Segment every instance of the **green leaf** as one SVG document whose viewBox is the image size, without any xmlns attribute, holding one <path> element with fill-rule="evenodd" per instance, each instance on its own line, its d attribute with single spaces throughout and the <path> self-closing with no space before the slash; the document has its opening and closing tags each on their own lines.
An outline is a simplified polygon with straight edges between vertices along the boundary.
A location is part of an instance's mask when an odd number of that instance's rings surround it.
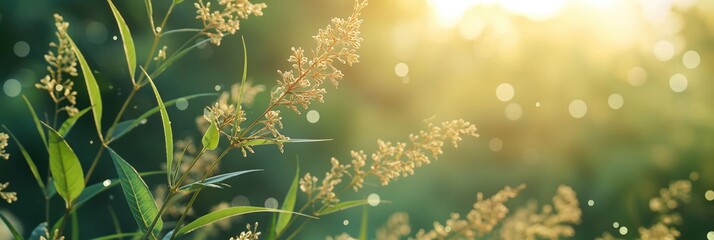
<svg viewBox="0 0 714 240">
<path fill-rule="evenodd" d="M 140 237 L 143 235 L 140 233 L 136 232 L 134 233 L 126 233 L 114 234 L 96 238 L 91 239 L 94 240 L 106 240 L 119 239 L 123 239 L 129 237 Z"/>
<path fill-rule="evenodd" d="M 181 3 L 185 0 L 173 0 L 173 4 L 176 5 Z"/>
<path fill-rule="evenodd" d="M 220 132 L 217 125 L 214 119 L 213 121 L 212 119 L 211 124 L 205 133 L 202 139 L 202 143 L 204 147 L 205 148 L 209 150 L 213 150 L 218 146 L 220 139 Z"/>
<path fill-rule="evenodd" d="M 20 233 L 10 221 L 5 216 L 0 213 L 0 219 L 3 221 L 7 228 L 8 228 L 15 239 L 16 240 L 24 240 L 24 239 Z"/>
<path fill-rule="evenodd" d="M 123 46 L 131 78 L 133 82 L 135 78 L 136 60 L 136 55 L 135 48 L 132 36 L 130 31 L 124 19 L 111 0 L 107 0 L 110 6 L 118 26 L 121 37 L 122 38 Z"/>
<path fill-rule="evenodd" d="M 242 146 L 252 146 L 265 145 L 276 144 L 278 141 L 267 139 L 259 139 L 255 140 L 249 141 L 243 144 Z M 330 141 L 333 139 L 287 139 L 289 140 L 284 140 L 279 142 L 286 143 L 304 143 L 321 142 Z"/>
<path fill-rule="evenodd" d="M 369 204 L 367 200 L 354 200 L 352 201 L 347 201 L 338 203 L 331 207 L 326 208 L 316 213 L 316 216 L 323 216 L 332 213 L 345 210 L 347 209 L 365 205 Z"/>
<path fill-rule="evenodd" d="M 263 171 L 263 169 L 254 169 L 250 170 L 238 171 L 235 172 L 227 173 L 215 176 L 208 178 L 203 182 L 197 182 L 185 185 L 179 188 L 180 190 L 184 191 L 191 190 L 195 188 L 193 185 L 200 184 L 215 184 L 220 183 L 228 179 L 242 175 L 248 173 L 254 172 Z"/>
<path fill-rule="evenodd" d="M 299 215 L 307 217 L 314 218 L 314 217 L 307 215 L 299 213 L 292 212 L 288 212 L 281 210 L 269 208 L 248 206 L 239 206 L 237 207 L 233 207 L 220 210 L 209 213 L 200 217 L 194 221 L 184 226 L 178 230 L 176 236 L 181 236 L 191 232 L 197 229 L 220 220 L 231 217 L 253 213 L 266 212 L 288 213 L 293 214 Z"/>
<path fill-rule="evenodd" d="M 158 106 L 149 110 L 138 117 L 138 118 L 121 122 L 114 128 L 113 134 L 109 142 L 112 142 L 123 136 L 141 124 L 141 122 L 159 111 L 159 107 Z M 179 99 L 190 100 L 196 98 L 203 97 L 216 96 L 216 93 L 203 93 L 201 94 L 196 94 L 183 97 L 167 101 L 163 104 L 167 107 L 175 104 Z"/>
<path fill-rule="evenodd" d="M 43 222 L 34 228 L 30 235 L 29 240 L 39 240 L 41 236 L 44 236 L 46 231 L 47 231 L 47 222 Z"/>
<path fill-rule="evenodd" d="M 65 201 L 67 209 L 71 207 L 73 202 L 82 192 L 85 187 L 84 178 L 84 174 L 79 159 L 67 142 L 60 136 L 60 134 L 49 126 L 45 124 L 45 125 L 49 130 L 49 154 L 50 170 L 53 177 L 55 179 L 54 184 L 58 193 Z"/>
<path fill-rule="evenodd" d="M 247 52 L 247 48 L 244 37 L 242 35 L 241 37 L 243 44 L 244 57 L 243 72 L 240 88 L 239 97 L 236 104 L 236 113 L 235 111 L 236 116 L 239 116 L 242 109 L 242 101 L 244 93 L 246 80 L 247 80 L 248 60 Z M 238 129 L 238 127 L 239 121 L 234 121 L 234 130 Z"/>
<path fill-rule="evenodd" d="M 184 28 L 180 29 L 175 29 L 166 31 L 161 33 L 161 36 L 164 37 L 168 35 L 174 34 L 176 33 L 191 32 L 195 33 L 203 31 L 203 29 L 191 28 Z"/>
<path fill-rule="evenodd" d="M 100 193 L 105 191 L 119 184 L 120 180 L 118 179 L 108 179 L 102 182 L 94 184 L 86 187 L 82 193 L 77 199 L 73 207 L 73 211 L 75 211 L 84 204 L 84 203 Z M 152 171 L 150 172 L 145 172 L 138 174 L 142 177 L 150 176 L 155 175 L 166 174 L 162 171 Z M 49 197 L 53 197 L 56 192 L 53 187 L 48 188 Z M 51 178 L 50 181 L 50 186 L 53 186 L 54 182 Z"/>
<path fill-rule="evenodd" d="M 75 124 L 77 120 L 87 113 L 92 108 L 90 107 L 89 107 L 82 110 L 76 114 L 66 119 L 64 123 L 62 124 L 58 130 L 58 132 L 62 137 L 66 137 L 66 136 Z"/>
<path fill-rule="evenodd" d="M 172 186 L 172 180 L 173 166 L 172 168 L 174 154 L 173 143 L 173 135 L 171 127 L 171 123 L 165 106 L 157 88 L 152 79 L 146 72 L 142 67 L 142 71 L 146 76 L 152 88 L 156 98 L 161 116 L 164 133 L 164 138 L 166 154 L 166 163 L 167 175 L 169 186 Z"/>
<path fill-rule="evenodd" d="M 48 149 L 47 141 L 44 128 L 43 128 L 37 115 L 33 107 L 25 95 L 23 93 L 22 97 L 24 100 L 30 112 L 33 119 L 33 121 L 36 127 L 41 138 L 46 149 Z"/>
<path fill-rule="evenodd" d="M 144 181 L 135 169 L 113 150 L 111 148 L 107 147 L 116 169 L 119 176 L 123 192 L 135 220 L 141 232 L 144 233 L 151 230 L 151 235 L 154 239 L 158 236 L 163 224 L 162 220 L 159 218 L 154 228 L 150 230 L 148 229 L 152 222 L 157 216 L 158 210 L 153 197 L 149 189 Z"/>
<path fill-rule="evenodd" d="M 359 240 L 367 240 L 368 230 L 368 208 L 367 206 L 363 206 L 362 218 L 361 220 L 360 231 Z"/>
<path fill-rule="evenodd" d="M 210 183 L 193 183 L 195 184 L 191 184 L 189 188 L 185 189 L 181 189 L 183 190 L 190 191 L 194 191 L 205 188 L 214 188 L 221 189 L 225 188 L 230 187 L 230 185 L 223 183 L 214 184 Z"/>
<path fill-rule="evenodd" d="M 71 38 L 67 38 L 69 39 L 78 61 L 85 79 L 85 82 L 91 105 L 94 118 L 95 126 L 101 142 L 105 142 L 102 134 L 101 121 L 103 108 L 100 89 L 91 69 L 83 55 Z"/>
<path fill-rule="evenodd" d="M 27 151 L 14 134 L 4 125 L 1 126 L 8 132 L 20 150 L 28 165 L 34 177 L 43 193 L 46 197 L 48 195 L 47 192 L 46 187 L 33 160 Z"/>
<path fill-rule="evenodd" d="M 293 212 L 295 205 L 297 196 L 297 192 L 299 180 L 299 165 L 298 165 L 293 181 L 286 195 L 281 209 L 288 212 Z M 276 232 L 279 236 L 282 231 L 284 231 L 292 215 L 284 213 L 280 213 L 277 222 L 276 228 Z"/>
<path fill-rule="evenodd" d="M 152 77 L 156 77 L 162 73 L 176 61 L 184 56 L 189 52 L 195 48 L 203 44 L 205 44 L 211 39 L 205 39 L 175 54 L 170 57 L 160 65 L 158 67 L 152 74 Z"/>
</svg>

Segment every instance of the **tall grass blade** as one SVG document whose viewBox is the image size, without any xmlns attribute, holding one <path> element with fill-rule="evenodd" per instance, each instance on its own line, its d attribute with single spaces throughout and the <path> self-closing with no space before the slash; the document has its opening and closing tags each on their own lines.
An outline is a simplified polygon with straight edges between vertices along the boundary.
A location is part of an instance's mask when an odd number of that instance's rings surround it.
<svg viewBox="0 0 714 240">
<path fill-rule="evenodd" d="M 290 187 L 285 197 L 281 210 L 288 212 L 292 212 L 294 209 L 296 201 L 299 178 L 299 163 L 294 177 L 294 178 Z M 284 231 L 292 215 L 293 214 L 280 213 L 277 221 L 276 228 L 276 232 L 279 236 L 282 231 Z"/>
<path fill-rule="evenodd" d="M 288 212 L 281 210 L 271 208 L 248 206 L 238 206 L 224 209 L 209 213 L 198 218 L 194 221 L 187 224 L 178 230 L 176 234 L 177 237 L 191 232 L 195 230 L 215 222 L 226 218 L 248 214 L 252 213 L 269 212 L 283 213 L 294 214 L 312 218 L 314 217 L 307 215 L 299 213 L 292 212 Z"/>
<path fill-rule="evenodd" d="M 48 149 L 47 141 L 45 133 L 45 129 L 43 128 L 39 118 L 38 117 L 33 107 L 30 102 L 24 94 L 23 93 L 22 97 L 26 104 L 32 117 L 34 123 L 36 127 L 46 149 Z"/>
<path fill-rule="evenodd" d="M 102 132 L 102 128 L 101 121 L 102 117 L 103 107 L 100 89 L 91 69 L 83 55 L 71 38 L 67 38 L 69 39 L 74 51 L 82 71 L 84 77 L 87 90 L 92 108 L 96 129 L 101 142 L 104 142 L 104 138 Z"/>
<path fill-rule="evenodd" d="M 145 70 L 141 68 L 142 71 L 146 76 L 152 88 L 156 98 L 162 121 L 163 128 L 164 132 L 164 137 L 166 156 L 167 181 L 169 186 L 173 186 L 172 179 L 173 169 L 172 165 L 174 155 L 173 136 L 170 119 L 169 118 L 168 113 L 158 90 L 152 79 Z"/>
<path fill-rule="evenodd" d="M 40 188 L 45 196 L 48 196 L 47 190 L 45 185 L 40 175 L 36 165 L 31 157 L 27 151 L 14 134 L 4 125 L 1 126 L 4 128 L 14 141 L 20 150 L 27 163 L 30 170 L 38 184 Z"/>
<path fill-rule="evenodd" d="M 136 53 L 134 44 L 132 36 L 130 31 L 124 19 L 120 13 L 111 0 L 107 0 L 108 4 L 109 4 L 118 26 L 120 34 L 122 39 L 124 52 L 128 66 L 130 76 L 133 83 L 135 79 L 135 72 L 137 63 L 136 60 Z"/>
</svg>

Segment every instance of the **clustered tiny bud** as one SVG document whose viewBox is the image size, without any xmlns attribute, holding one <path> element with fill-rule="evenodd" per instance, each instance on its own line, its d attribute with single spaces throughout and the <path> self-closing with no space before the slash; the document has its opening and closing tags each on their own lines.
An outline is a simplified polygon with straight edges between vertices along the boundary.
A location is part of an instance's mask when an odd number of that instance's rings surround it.
<svg viewBox="0 0 714 240">
<path fill-rule="evenodd" d="M 65 237 L 63 236 L 59 236 L 59 229 L 56 229 L 54 230 L 54 234 L 50 235 L 50 234 L 46 227 L 44 230 L 44 236 L 40 236 L 39 240 L 65 240 Z"/>
<path fill-rule="evenodd" d="M 680 180 L 671 183 L 667 188 L 661 188 L 657 197 L 650 199 L 649 206 L 651 211 L 655 212 L 658 216 L 657 222 L 649 228 L 641 227 L 638 230 L 642 239 L 675 239 L 679 238 L 681 234 L 673 225 L 682 223 L 682 218 L 680 214 L 672 212 L 677 208 L 678 208 L 680 203 L 689 201 L 691 197 L 692 183 L 688 180 Z"/>
<path fill-rule="evenodd" d="M 526 186 L 521 184 L 519 187 L 513 188 L 507 187 L 486 200 L 481 192 L 477 194 L 477 199 L 473 206 L 473 208 L 467 215 L 466 219 L 462 219 L 458 213 L 452 213 L 450 218 L 443 224 L 435 221 L 433 229 L 429 231 L 421 230 L 417 232 L 416 239 L 421 240 L 443 239 L 449 237 L 459 236 L 465 239 L 472 239 L 492 232 L 495 226 L 501 222 L 508 214 L 509 210 L 504 204 L 509 200 L 516 197 Z"/>
<path fill-rule="evenodd" d="M 351 151 L 352 164 L 342 164 L 335 158 L 331 159 L 332 168 L 326 174 L 322 182 L 318 186 L 319 179 L 308 172 L 300 181 L 300 189 L 308 195 L 308 199 L 320 200 L 324 205 L 332 205 L 338 203 L 339 199 L 334 191 L 336 186 L 341 183 L 344 176 L 349 176 L 351 179 L 348 187 L 356 191 L 362 188 L 366 177 L 371 176 L 377 177 L 382 185 L 386 186 L 391 181 L 397 178 L 412 175 L 415 169 L 431 162 L 430 158 L 427 153 L 436 158 L 443 153 L 442 149 L 445 141 L 450 141 L 455 148 L 462 139 L 462 135 L 478 136 L 474 125 L 463 120 L 455 120 L 442 123 L 438 126 L 430 123 L 425 131 L 410 135 L 411 144 L 398 142 L 394 143 L 377 140 L 378 150 L 371 155 L 372 164 L 364 170 L 369 156 L 363 151 Z"/>
<path fill-rule="evenodd" d="M 231 237 L 230 240 L 258 240 L 261 234 L 261 232 L 257 231 L 258 225 L 257 221 L 252 229 L 250 224 L 247 224 L 246 228 L 247 230 L 240 233 L 240 235 L 235 237 Z"/>
<path fill-rule="evenodd" d="M 17 201 L 17 196 L 16 192 L 2 192 L 9 186 L 9 182 L 5 182 L 7 183 L 0 183 L 0 198 L 1 198 L 9 203 L 13 203 L 13 202 Z"/>
<path fill-rule="evenodd" d="M 326 91 L 321 85 L 324 81 L 329 79 L 336 88 L 339 80 L 344 76 L 333 64 L 336 60 L 349 66 L 360 61 L 357 52 L 361 45 L 360 28 L 363 20 L 360 19 L 361 11 L 367 5 L 367 1 L 356 0 L 352 13 L 347 19 L 333 18 L 331 24 L 317 33 L 313 38 L 317 43 L 317 47 L 312 49 L 310 58 L 306 57 L 302 48 L 291 48 L 292 53 L 288 60 L 292 65 L 292 69 L 287 71 L 277 71 L 281 78 L 278 82 L 278 87 L 271 94 L 273 104 L 285 106 L 300 114 L 297 106 L 301 106 L 306 109 L 314 101 L 323 102 Z"/>
<path fill-rule="evenodd" d="M 0 132 L 0 158 L 4 158 L 2 159 L 8 160 L 10 156 L 10 154 L 6 152 L 5 148 L 8 146 L 9 135 L 5 133 Z"/>
<path fill-rule="evenodd" d="M 71 41 L 67 32 L 70 23 L 64 22 L 63 17 L 58 14 L 54 14 L 55 24 L 57 30 L 55 33 L 58 39 L 58 43 L 50 42 L 50 47 L 56 48 L 56 52 L 50 51 L 44 56 L 45 60 L 48 64 L 47 69 L 49 74 L 42 78 L 39 83 L 35 84 L 35 88 L 46 90 L 54 102 L 58 105 L 66 99 L 69 103 L 67 106 L 58 107 L 58 111 L 66 111 L 70 117 L 79 112 L 75 106 L 77 92 L 73 90 L 73 82 L 69 77 L 78 75 L 77 70 L 77 59 L 72 46 Z"/>
<path fill-rule="evenodd" d="M 240 29 L 240 19 L 247 19 L 250 15 L 259 16 L 263 15 L 262 10 L 268 6 L 263 3 L 254 4 L 247 0 L 219 0 L 218 3 L 221 9 L 212 11 L 210 1 L 204 3 L 203 0 L 198 0 L 194 5 L 197 10 L 197 14 L 196 18 L 202 21 L 204 28 L 201 33 L 209 37 L 212 44 L 219 46 L 223 37 L 228 34 L 233 35 Z"/>
<path fill-rule="evenodd" d="M 511 216 L 504 221 L 499 235 L 505 240 L 526 239 L 557 239 L 573 237 L 576 233 L 571 224 L 576 224 L 580 223 L 582 212 L 579 206 L 579 202 L 573 189 L 568 186 L 562 185 L 558 187 L 556 195 L 553 198 L 553 204 L 540 207 L 541 211 L 538 213 L 538 206 L 534 203 L 529 204 L 527 207 L 519 209 Z"/>
<path fill-rule="evenodd" d="M 391 215 L 388 220 L 386 225 L 378 229 L 376 234 L 378 240 L 398 240 L 402 239 L 410 234 L 411 230 L 409 223 L 409 214 L 402 212 L 398 212 Z"/>
<path fill-rule="evenodd" d="M 155 61 L 159 61 L 166 60 L 167 54 L 166 56 L 167 46 L 163 46 L 158 52 L 156 57 L 154 59 Z"/>
</svg>

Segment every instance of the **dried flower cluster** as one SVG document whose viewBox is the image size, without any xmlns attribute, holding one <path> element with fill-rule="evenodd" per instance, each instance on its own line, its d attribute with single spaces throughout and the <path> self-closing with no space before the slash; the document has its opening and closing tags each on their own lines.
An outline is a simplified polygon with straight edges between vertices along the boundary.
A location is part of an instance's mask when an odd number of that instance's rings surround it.
<svg viewBox="0 0 714 240">
<path fill-rule="evenodd" d="M 409 224 L 409 214 L 402 212 L 398 212 L 391 215 L 385 225 L 377 230 L 377 240 L 399 240 L 409 235 L 411 231 L 411 228 Z"/>
<path fill-rule="evenodd" d="M 229 238 L 231 239 L 229 240 L 258 240 L 261 234 L 262 233 L 257 230 L 258 226 L 258 225 L 257 221 L 251 229 L 251 224 L 247 224 L 246 227 L 247 231 L 245 231 L 241 232 L 239 236 Z"/>
<path fill-rule="evenodd" d="M 299 113 L 297 105 L 307 109 L 309 104 L 313 101 L 323 102 L 323 95 L 327 92 L 321 85 L 328 78 L 336 88 L 343 75 L 333 64 L 335 60 L 348 65 L 359 62 L 359 56 L 356 52 L 360 47 L 362 39 L 359 35 L 362 21 L 360 17 L 362 9 L 367 6 L 367 1 L 356 0 L 352 13 L 347 19 L 339 18 L 333 18 L 331 24 L 325 28 L 319 30 L 318 34 L 312 37 L 317 43 L 317 47 L 312 49 L 310 57 L 305 56 L 302 48 L 292 48 L 292 53 L 288 60 L 292 65 L 292 69 L 287 71 L 277 71 L 281 77 L 278 81 L 278 88 L 271 93 L 273 105 L 283 105 Z"/>
<path fill-rule="evenodd" d="M 317 184 L 319 179 L 308 172 L 300 181 L 300 189 L 308 195 L 308 199 L 320 200 L 323 204 L 330 205 L 340 202 L 334 190 L 336 186 L 342 183 L 342 178 L 347 175 L 351 177 L 351 181 L 348 187 L 356 191 L 362 188 L 365 178 L 371 175 L 377 177 L 382 185 L 388 185 L 390 181 L 401 176 L 405 177 L 414 174 L 415 169 L 431 162 L 429 154 L 436 159 L 439 155 L 443 154 L 442 149 L 445 141 L 450 141 L 454 147 L 457 147 L 462 135 L 478 136 L 474 125 L 463 120 L 455 120 L 442 123 L 438 126 L 430 123 L 425 131 L 410 135 L 411 144 L 398 142 L 394 144 L 380 140 L 378 140 L 378 150 L 371 155 L 372 164 L 366 169 L 362 169 L 366 164 L 368 158 L 364 151 L 351 151 L 352 159 L 351 164 L 342 164 L 335 158 L 331 159 L 332 168 L 326 174 L 320 185 Z"/>
<path fill-rule="evenodd" d="M 77 59 L 73 50 L 69 36 L 67 32 L 70 23 L 64 22 L 63 17 L 58 14 L 54 14 L 55 24 L 57 30 L 55 33 L 58 39 L 58 43 L 50 42 L 50 47 L 56 48 L 56 52 L 50 51 L 44 56 L 45 60 L 48 64 L 47 69 L 49 74 L 40 80 L 40 83 L 35 84 L 35 88 L 46 90 L 54 102 L 58 105 L 65 100 L 69 101 L 68 105 L 58 109 L 58 111 L 65 111 L 71 116 L 79 112 L 75 106 L 77 92 L 73 90 L 73 82 L 69 77 L 78 75 L 77 70 Z"/>
<path fill-rule="evenodd" d="M 8 185 L 9 187 L 9 182 L 5 182 L 7 183 L 0 183 L 0 198 L 1 198 L 9 203 L 13 203 L 13 202 L 17 201 L 17 196 L 16 192 L 3 192 L 3 190 L 7 189 Z"/>
<path fill-rule="evenodd" d="M 679 231 L 671 225 L 681 224 L 682 220 L 680 215 L 677 213 L 671 213 L 683 202 L 687 202 L 690 200 L 692 187 L 690 181 L 686 180 L 680 180 L 672 183 L 666 188 L 661 189 L 659 196 L 651 199 L 649 203 L 650 210 L 658 214 L 658 221 L 649 228 L 641 227 L 638 230 L 642 239 L 659 239 L 663 240 L 676 239 L 681 235 Z"/>
<path fill-rule="evenodd" d="M 481 192 L 477 194 L 477 199 L 473 206 L 473 208 L 467 215 L 466 219 L 461 219 L 459 214 L 453 212 L 444 225 L 435 221 L 433 229 L 429 231 L 421 230 L 417 233 L 416 238 L 420 240 L 443 239 L 450 237 L 458 237 L 466 239 L 475 239 L 493 231 L 494 227 L 504 219 L 510 210 L 504 205 L 508 200 L 516 197 L 521 190 L 525 188 L 525 184 L 515 188 L 507 187 L 486 200 Z"/>
<path fill-rule="evenodd" d="M 562 185 L 558 187 L 556 195 L 553 198 L 553 205 L 544 205 L 538 214 L 536 204 L 532 203 L 526 207 L 518 210 L 510 217 L 506 219 L 500 232 L 502 239 L 534 239 L 556 239 L 575 236 L 575 232 L 571 224 L 579 224 L 582 213 L 574 190 L 567 186 Z"/>
<path fill-rule="evenodd" d="M 250 15 L 259 16 L 263 15 L 262 9 L 266 8 L 268 6 L 263 3 L 254 4 L 247 0 L 219 0 L 218 2 L 220 10 L 212 10 L 210 1 L 204 3 L 203 0 L 198 0 L 194 5 L 197 9 L 196 13 L 197 13 L 196 19 L 201 20 L 204 27 L 201 33 L 210 38 L 210 42 L 218 46 L 220 45 L 222 38 L 226 35 L 234 35 L 240 28 L 240 19 L 247 19 Z"/>
<path fill-rule="evenodd" d="M 10 154 L 6 152 L 5 148 L 8 146 L 9 135 L 5 133 L 0 132 L 0 158 L 4 158 L 2 159 L 8 160 L 10 156 Z"/>
</svg>

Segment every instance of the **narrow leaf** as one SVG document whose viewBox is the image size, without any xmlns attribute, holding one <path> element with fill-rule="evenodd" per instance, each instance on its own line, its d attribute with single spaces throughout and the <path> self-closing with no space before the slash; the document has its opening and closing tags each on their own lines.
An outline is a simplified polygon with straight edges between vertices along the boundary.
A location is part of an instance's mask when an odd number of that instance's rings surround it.
<svg viewBox="0 0 714 240">
<path fill-rule="evenodd" d="M 176 5 L 181 3 L 185 0 L 173 0 L 173 4 Z"/>
<path fill-rule="evenodd" d="M 170 66 L 176 61 L 184 56 L 189 52 L 194 49 L 203 44 L 205 44 L 211 39 L 205 39 L 201 41 L 175 54 L 170 57 L 160 65 L 158 67 L 152 74 L 152 77 L 156 77 L 162 73 Z"/>
<path fill-rule="evenodd" d="M 249 141 L 243 144 L 242 146 L 254 146 L 263 145 L 276 144 L 278 141 L 267 139 L 259 139 L 255 140 Z M 281 141 L 279 142 L 283 143 L 304 143 L 321 142 L 330 141 L 333 139 L 290 139 Z"/>
<path fill-rule="evenodd" d="M 138 118 L 121 122 L 114 128 L 113 134 L 109 142 L 115 141 L 117 139 L 123 136 L 141 124 L 141 122 L 159 111 L 159 107 L 158 106 L 149 110 L 138 117 Z M 190 100 L 196 98 L 203 97 L 216 96 L 216 93 L 203 93 L 201 94 L 196 94 L 183 97 L 164 102 L 164 104 L 166 107 L 174 105 L 179 99 Z"/>
<path fill-rule="evenodd" d="M 95 124 L 97 132 L 101 141 L 104 142 L 104 139 L 102 133 L 101 121 L 103 108 L 100 89 L 91 69 L 83 55 L 78 48 L 71 38 L 67 38 L 69 39 L 78 61 L 85 79 L 85 82 L 91 105 Z"/>
<path fill-rule="evenodd" d="M 151 230 L 151 236 L 156 238 L 162 228 L 163 224 L 162 220 L 159 218 L 154 228 L 150 230 L 148 229 L 155 217 L 157 217 L 158 209 L 155 204 L 154 199 L 147 185 L 135 169 L 113 150 L 108 147 L 107 149 L 109 152 L 119 176 L 124 195 L 134 218 L 141 232 L 144 233 Z"/>
<path fill-rule="evenodd" d="M 189 191 L 194 191 L 205 188 L 213 188 L 222 189 L 228 187 L 230 187 L 230 185 L 223 183 L 218 184 L 204 183 L 194 183 L 187 189 L 184 190 Z"/>
<path fill-rule="evenodd" d="M 0 218 L 4 223 L 11 233 L 16 240 L 24 240 L 24 239 L 21 234 L 9 220 L 5 216 L 0 213 Z"/>
<path fill-rule="evenodd" d="M 171 123 L 165 106 L 157 88 L 152 79 L 146 72 L 142 67 L 142 71 L 146 76 L 154 92 L 158 105 L 162 121 L 163 128 L 164 132 L 164 138 L 166 154 L 166 165 L 168 182 L 171 187 L 172 183 L 172 179 L 173 167 L 172 168 L 174 152 L 173 147 L 173 135 L 171 127 Z"/>
<path fill-rule="evenodd" d="M 121 233 L 119 234 L 114 234 L 96 238 L 91 239 L 94 240 L 104 240 L 123 239 L 129 237 L 140 237 L 143 235 L 140 233 Z"/>
<path fill-rule="evenodd" d="M 125 54 L 129 70 L 130 76 L 133 82 L 135 78 L 136 60 L 136 55 L 135 48 L 132 36 L 128 27 L 124 19 L 111 0 L 107 0 L 108 4 L 109 4 L 114 16 L 117 23 L 122 40 Z"/>
<path fill-rule="evenodd" d="M 45 196 L 47 196 L 46 186 L 45 185 L 33 160 L 27 151 L 14 134 L 4 125 L 2 125 L 4 129 L 8 132 L 20 150 L 28 165 L 32 173 L 40 188 Z"/>
<path fill-rule="evenodd" d="M 270 208 L 247 206 L 239 206 L 237 207 L 233 207 L 220 210 L 209 213 L 200 217 L 194 221 L 186 225 L 179 229 L 176 235 L 179 236 L 184 235 L 204 226 L 226 218 L 242 215 L 253 213 L 266 212 L 288 213 L 293 214 L 299 215 L 307 217 L 314 218 L 314 217 L 307 215 L 299 213 L 292 212 L 288 212 L 281 210 Z"/>
<path fill-rule="evenodd" d="M 79 159 L 67 142 L 61 137 L 59 133 L 47 125 L 45 125 L 49 130 L 49 154 L 50 170 L 53 177 L 55 187 L 58 193 L 65 201 L 67 208 L 71 207 L 73 202 L 82 192 L 85 187 L 84 178 L 84 174 Z"/>
<path fill-rule="evenodd" d="M 171 239 L 174 234 L 173 235 L 174 231 L 175 230 L 172 230 L 168 232 L 162 239 L 163 240 L 171 240 Z"/>
<path fill-rule="evenodd" d="M 359 240 L 367 240 L 368 236 L 368 208 L 367 206 L 363 206 L 362 218 L 361 220 L 360 231 Z"/>
<path fill-rule="evenodd" d="M 95 196 L 102 192 L 119 184 L 120 180 L 118 179 L 107 179 L 105 181 L 88 186 L 84 190 L 77 199 L 73 207 L 73 211 L 77 210 L 81 205 Z M 149 172 L 145 172 L 138 174 L 142 177 L 150 176 L 155 175 L 165 174 L 165 171 L 153 171 Z M 50 187 L 48 187 L 48 192 L 49 197 L 53 197 L 56 191 L 53 187 L 54 181 L 50 178 Z"/>
<path fill-rule="evenodd" d="M 288 212 L 292 212 L 294 209 L 296 201 L 299 178 L 299 165 L 298 165 L 293 181 L 286 195 L 281 209 Z M 287 226 L 288 222 L 289 222 L 292 215 L 284 213 L 280 213 L 277 222 L 276 229 L 276 233 L 280 234 Z"/>
<path fill-rule="evenodd" d="M 205 148 L 209 150 L 213 150 L 218 146 L 220 139 L 220 132 L 217 125 L 214 119 L 213 121 L 212 119 L 211 124 L 205 133 L 202 139 L 202 143 Z"/>
<path fill-rule="evenodd" d="M 31 114 L 34 123 L 46 149 L 48 149 L 47 141 L 44 128 L 43 128 L 37 115 L 33 107 L 25 95 L 23 93 L 22 97 L 24 100 Z"/>
<path fill-rule="evenodd" d="M 90 110 L 91 110 L 91 106 L 82 110 L 76 114 L 66 119 L 64 123 L 62 124 L 58 130 L 58 132 L 62 137 L 66 137 L 66 136 L 75 124 L 79 118 L 80 118 L 84 115 Z"/>
<path fill-rule="evenodd" d="M 171 34 L 187 32 L 191 32 L 195 33 L 200 32 L 204 29 L 192 28 L 183 28 L 181 29 L 175 29 L 166 31 L 161 33 L 161 36 L 164 37 Z"/>
<path fill-rule="evenodd" d="M 246 84 L 247 77 L 248 63 L 247 48 L 244 37 L 242 35 L 241 37 L 243 45 L 244 60 L 243 65 L 243 73 L 240 88 L 239 97 L 236 104 L 236 113 L 235 111 L 236 116 L 239 116 L 242 109 L 242 101 Z M 238 125 L 240 121 L 234 121 L 234 130 L 238 129 Z"/>
<path fill-rule="evenodd" d="M 29 240 L 40 240 L 40 237 L 45 235 L 45 233 L 47 230 L 47 222 L 43 222 L 34 228 L 30 235 Z"/>
<path fill-rule="evenodd" d="M 237 171 L 235 172 L 227 173 L 211 177 L 202 182 L 197 182 L 185 185 L 179 188 L 180 190 L 185 191 L 192 189 L 194 184 L 216 184 L 222 182 L 231 178 L 239 176 L 248 173 L 254 172 L 263 171 L 262 169 L 254 169 L 252 170 Z"/>
<path fill-rule="evenodd" d="M 367 205 L 369 201 L 365 200 L 355 200 L 353 201 L 347 201 L 338 203 L 331 207 L 326 208 L 316 213 L 317 216 L 323 216 L 332 213 L 360 206 Z"/>
</svg>

